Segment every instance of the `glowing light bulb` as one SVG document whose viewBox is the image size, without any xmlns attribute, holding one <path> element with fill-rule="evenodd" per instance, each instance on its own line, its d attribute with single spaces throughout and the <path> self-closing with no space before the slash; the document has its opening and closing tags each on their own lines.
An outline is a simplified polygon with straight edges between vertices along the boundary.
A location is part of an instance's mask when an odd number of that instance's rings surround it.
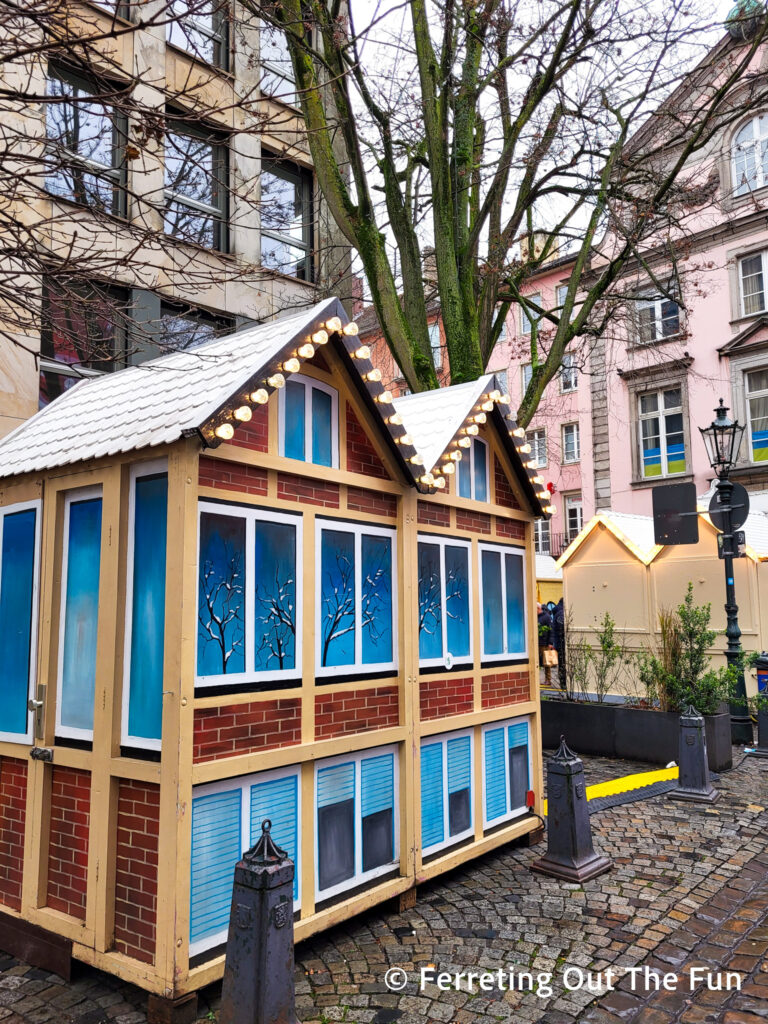
<svg viewBox="0 0 768 1024">
<path fill-rule="evenodd" d="M 507 393 L 503 393 L 500 400 L 502 404 L 509 405 L 511 402 L 511 396 Z"/>
<path fill-rule="evenodd" d="M 550 504 L 543 507 L 546 512 L 551 515 L 555 515 L 557 511 L 555 506 Z"/>
<path fill-rule="evenodd" d="M 247 406 L 242 406 L 233 411 L 234 418 L 241 422 L 247 422 L 251 420 L 252 416 L 252 410 Z"/>
<path fill-rule="evenodd" d="M 454 450 L 449 453 L 449 458 L 455 462 L 458 462 L 462 460 L 463 456 L 462 452 L 459 450 Z"/>
<path fill-rule="evenodd" d="M 285 386 L 285 379 L 282 373 L 276 373 L 269 377 L 267 382 L 272 388 L 279 389 Z"/>
<path fill-rule="evenodd" d="M 376 383 L 380 382 L 382 378 L 382 374 L 380 369 L 374 368 L 369 372 L 365 375 L 365 379 L 370 382 L 374 382 Z"/>
<path fill-rule="evenodd" d="M 391 404 L 393 400 L 393 397 L 390 391 L 386 390 L 376 397 L 376 401 L 377 401 L 383 404 Z"/>
<path fill-rule="evenodd" d="M 299 359 L 291 357 L 282 364 L 282 369 L 287 373 L 295 373 L 299 371 L 301 366 Z"/>
<path fill-rule="evenodd" d="M 476 436 L 479 432 L 479 428 L 476 424 L 472 423 L 466 427 L 466 434 L 472 436 Z"/>
<path fill-rule="evenodd" d="M 455 467 L 454 463 L 450 462 L 446 464 L 446 465 L 442 467 L 442 472 L 447 475 L 451 475 L 451 474 L 455 473 Z"/>
<path fill-rule="evenodd" d="M 299 347 L 297 354 L 300 358 L 306 360 L 312 359 L 315 353 L 314 345 L 306 343 Z"/>
<path fill-rule="evenodd" d="M 471 439 L 468 437 L 463 437 L 458 440 L 459 446 L 465 449 L 470 447 L 471 443 Z"/>
<path fill-rule="evenodd" d="M 530 443 L 526 443 L 519 446 L 519 452 L 526 454 L 530 453 L 532 449 Z"/>
<path fill-rule="evenodd" d="M 501 393 L 498 389 L 494 389 L 489 395 L 490 401 L 497 402 L 501 401 Z"/>
<path fill-rule="evenodd" d="M 344 335 L 349 336 L 357 336 L 359 329 L 357 323 L 353 321 L 351 321 L 343 327 L 343 331 Z"/>
<path fill-rule="evenodd" d="M 535 475 L 531 477 L 532 482 L 538 484 L 543 484 L 543 478 L 539 475 Z"/>
<path fill-rule="evenodd" d="M 234 435 L 234 427 L 228 423 L 221 423 L 215 430 L 215 436 L 224 441 L 230 440 Z"/>
<path fill-rule="evenodd" d="M 410 457 L 409 461 L 413 464 L 419 466 L 424 465 L 423 458 L 420 454 L 417 453 Z"/>
<path fill-rule="evenodd" d="M 492 400 L 488 400 L 483 402 L 481 407 L 483 411 L 487 412 L 491 412 L 494 407 L 494 403 Z"/>
<path fill-rule="evenodd" d="M 327 343 L 329 339 L 328 333 L 322 329 L 312 334 L 311 339 L 314 344 L 319 346 Z"/>
<path fill-rule="evenodd" d="M 440 490 L 445 489 L 446 485 L 446 481 L 441 478 L 435 480 L 434 485 L 436 489 Z"/>
<path fill-rule="evenodd" d="M 413 439 L 411 435 L 405 433 L 395 439 L 397 443 L 404 445 L 411 446 L 413 445 Z"/>
<path fill-rule="evenodd" d="M 337 316 L 335 316 L 326 321 L 325 326 L 329 332 L 340 332 L 342 329 L 342 320 Z"/>
<path fill-rule="evenodd" d="M 527 435 L 525 429 L 521 427 L 517 427 L 511 431 L 512 435 L 519 438 L 523 438 Z"/>
<path fill-rule="evenodd" d="M 435 482 L 435 479 L 432 473 L 426 473 L 420 477 L 420 482 L 421 482 L 429 486 L 433 486 Z"/>
<path fill-rule="evenodd" d="M 353 354 L 354 358 L 361 359 L 370 359 L 371 351 L 369 347 L 365 345 L 361 345 Z"/>
<path fill-rule="evenodd" d="M 266 404 L 269 398 L 268 392 L 265 389 L 261 388 L 250 394 L 250 400 L 255 404 L 260 404 L 258 405 Z"/>
<path fill-rule="evenodd" d="M 389 417 L 388 422 L 390 425 L 397 426 L 401 426 L 403 423 L 402 415 L 396 412 L 391 416 Z"/>
<path fill-rule="evenodd" d="M 487 417 L 484 411 L 479 413 L 474 416 L 474 422 L 481 425 L 486 423 Z"/>
<path fill-rule="evenodd" d="M 548 491 L 540 491 L 542 492 L 537 492 L 537 496 L 540 500 L 549 502 L 550 495 Z"/>
</svg>

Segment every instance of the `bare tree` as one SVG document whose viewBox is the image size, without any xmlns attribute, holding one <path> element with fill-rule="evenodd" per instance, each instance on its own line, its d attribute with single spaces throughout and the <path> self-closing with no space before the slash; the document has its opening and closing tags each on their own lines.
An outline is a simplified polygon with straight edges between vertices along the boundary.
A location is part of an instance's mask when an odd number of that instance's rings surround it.
<svg viewBox="0 0 768 1024">
<path fill-rule="evenodd" d="M 295 643 L 296 626 L 295 611 L 295 578 L 290 575 L 280 579 L 280 566 L 275 569 L 274 584 L 270 589 L 257 584 L 255 594 L 257 603 L 261 606 L 261 612 L 256 616 L 261 624 L 261 637 L 258 643 L 257 652 L 266 654 L 268 662 L 273 658 L 280 669 L 287 667 L 286 662 Z"/>
<path fill-rule="evenodd" d="M 232 550 L 231 546 L 224 543 L 224 564 L 226 568 L 222 575 L 220 563 L 206 559 L 203 564 L 200 575 L 200 605 L 198 617 L 205 643 L 214 643 L 221 660 L 221 672 L 226 675 L 231 657 L 243 649 L 245 641 L 243 618 L 244 585 L 240 553 Z"/>
</svg>

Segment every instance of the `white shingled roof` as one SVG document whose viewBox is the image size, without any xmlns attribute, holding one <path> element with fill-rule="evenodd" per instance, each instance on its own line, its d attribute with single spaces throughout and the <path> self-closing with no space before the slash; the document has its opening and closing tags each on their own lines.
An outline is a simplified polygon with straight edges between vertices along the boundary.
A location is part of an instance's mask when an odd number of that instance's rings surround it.
<svg viewBox="0 0 768 1024">
<path fill-rule="evenodd" d="M 554 581 L 562 581 L 563 575 L 562 570 L 555 559 L 551 555 L 537 553 L 535 556 L 535 572 L 537 580 Z"/>
<path fill-rule="evenodd" d="M 298 339 L 304 340 L 314 324 L 336 314 L 347 320 L 337 299 L 328 299 L 296 314 L 207 342 L 185 352 L 177 352 L 116 372 L 83 380 L 0 441 L 0 478 L 92 459 L 170 443 L 202 425 L 257 372 Z"/>
</svg>

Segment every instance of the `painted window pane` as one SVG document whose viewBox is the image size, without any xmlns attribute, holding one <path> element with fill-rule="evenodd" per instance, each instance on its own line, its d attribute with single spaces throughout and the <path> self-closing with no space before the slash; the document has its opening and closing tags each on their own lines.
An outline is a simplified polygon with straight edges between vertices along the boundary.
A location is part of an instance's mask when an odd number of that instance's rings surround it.
<svg viewBox="0 0 768 1024">
<path fill-rule="evenodd" d="M 296 528 L 290 524 L 257 520 L 255 524 L 255 548 L 254 569 L 255 591 L 255 645 L 254 668 L 259 671 L 292 669 L 296 667 L 296 563 L 297 557 Z"/>
<path fill-rule="evenodd" d="M 355 763 L 347 763 L 318 770 L 317 778 L 317 811 L 318 885 L 320 890 L 328 889 L 353 877 L 355 873 Z"/>
<path fill-rule="evenodd" d="M 288 381 L 285 387 L 285 426 L 284 453 L 286 457 L 304 461 L 305 457 L 305 385 L 295 381 Z"/>
<path fill-rule="evenodd" d="M 505 554 L 506 607 L 507 631 L 507 651 L 511 654 L 524 653 L 526 648 L 524 603 L 525 599 L 523 571 L 523 558 L 515 555 Z"/>
<path fill-rule="evenodd" d="M 458 465 L 458 492 L 460 497 L 467 498 L 471 498 L 472 484 L 472 470 L 469 458 L 464 458 Z"/>
<path fill-rule="evenodd" d="M 278 846 L 285 850 L 289 858 L 294 862 L 295 868 L 293 890 L 294 901 L 298 901 L 300 872 L 298 838 L 298 775 L 291 775 L 252 785 L 250 795 L 250 841 L 253 846 L 262 834 L 262 822 L 266 819 L 271 820 L 271 835 Z"/>
<path fill-rule="evenodd" d="M 665 416 L 667 460 L 667 472 L 671 474 L 684 472 L 686 467 L 682 412 Z"/>
<path fill-rule="evenodd" d="M 392 566 L 391 541 L 389 537 L 363 535 L 361 539 L 362 573 L 362 606 L 361 613 L 362 635 L 362 660 L 364 664 L 390 663 L 393 657 L 392 598 Z"/>
<path fill-rule="evenodd" d="M 190 920 L 190 941 L 194 943 L 209 936 L 220 934 L 225 942 L 231 907 L 234 868 L 242 853 L 241 810 L 242 806 L 241 789 L 237 789 L 194 798 L 192 802 L 191 893 Z"/>
<path fill-rule="evenodd" d="M 528 745 L 528 727 L 526 722 L 519 722 L 508 727 L 508 741 L 509 749 L 508 754 L 510 805 L 512 811 L 518 810 L 525 807 L 526 796 L 530 787 Z"/>
<path fill-rule="evenodd" d="M 244 519 L 202 512 L 200 522 L 198 641 L 198 676 L 238 673 L 245 671 L 245 539 L 246 525 Z"/>
<path fill-rule="evenodd" d="M 60 723 L 64 728 L 91 731 L 93 726 L 100 563 L 102 502 L 100 498 L 71 502 L 69 509 L 69 529 L 67 541 L 67 561 L 62 670 L 60 697 Z"/>
<path fill-rule="evenodd" d="M 469 554 L 467 548 L 445 545 L 445 566 L 446 648 L 455 658 L 470 656 L 470 606 L 469 583 Z"/>
<path fill-rule="evenodd" d="M 471 744 L 469 736 L 451 738 L 446 744 L 447 758 L 447 774 L 449 801 L 448 812 L 449 824 L 448 831 L 451 836 L 457 835 L 469 829 L 471 825 Z"/>
<path fill-rule="evenodd" d="M 503 652 L 503 611 L 501 575 L 501 556 L 499 552 L 483 550 L 481 555 L 483 618 L 484 654 L 488 655 L 499 654 Z"/>
<path fill-rule="evenodd" d="M 659 423 L 658 416 L 642 421 L 643 477 L 661 476 L 662 472 Z"/>
<path fill-rule="evenodd" d="M 312 460 L 314 464 L 330 467 L 332 463 L 332 408 L 333 404 L 331 395 L 318 388 L 312 388 Z"/>
<path fill-rule="evenodd" d="M 442 842 L 444 837 L 443 772 L 443 743 L 436 743 L 421 746 L 421 824 L 422 846 L 425 849 Z"/>
<path fill-rule="evenodd" d="M 743 312 L 746 316 L 762 311 L 765 307 L 765 300 L 763 266 L 763 258 L 761 254 L 741 260 Z"/>
<path fill-rule="evenodd" d="M 746 375 L 747 379 L 748 406 L 752 455 L 752 461 L 768 461 L 768 370 L 763 369 L 750 372 Z"/>
<path fill-rule="evenodd" d="M 321 617 L 322 639 L 321 662 L 323 666 L 335 666 L 355 664 L 355 539 L 353 534 L 340 531 L 324 530 L 322 534 L 321 551 Z"/>
<path fill-rule="evenodd" d="M 480 501 L 487 501 L 488 497 L 487 464 L 487 448 L 486 443 L 474 438 L 473 447 L 473 461 L 474 499 Z"/>
<path fill-rule="evenodd" d="M 507 811 L 505 739 L 504 727 L 486 730 L 484 738 L 485 814 L 487 822 L 493 821 L 505 815 Z"/>
<path fill-rule="evenodd" d="M 128 736 L 160 740 L 161 733 L 165 612 L 167 505 L 167 476 L 163 475 L 136 479 L 133 530 L 133 586 L 131 624 L 130 689 L 128 716 Z"/>
<path fill-rule="evenodd" d="M 419 578 L 418 583 L 419 605 L 419 655 L 421 659 L 443 658 L 442 625 L 442 586 L 439 545 L 418 542 L 418 566 Z"/>
<path fill-rule="evenodd" d="M 375 757 L 363 759 L 361 762 L 362 872 L 368 871 L 391 862 L 394 857 L 394 755 L 390 753 Z"/>
<path fill-rule="evenodd" d="M 2 547 L 0 554 L 0 661 L 4 680 L 0 688 L 0 729 L 4 732 L 23 735 L 27 733 L 28 723 L 27 701 L 29 697 L 35 558 L 36 521 L 37 511 L 32 508 L 6 514 L 0 521 L 2 533 Z"/>
</svg>

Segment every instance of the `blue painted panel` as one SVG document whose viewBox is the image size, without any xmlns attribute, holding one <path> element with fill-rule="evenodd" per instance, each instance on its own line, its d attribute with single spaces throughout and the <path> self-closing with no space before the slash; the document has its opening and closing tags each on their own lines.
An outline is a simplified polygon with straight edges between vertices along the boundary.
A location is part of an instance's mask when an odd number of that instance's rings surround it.
<svg viewBox="0 0 768 1024">
<path fill-rule="evenodd" d="M 421 659 L 443 658 L 442 630 L 441 581 L 440 549 L 438 545 L 418 542 L 418 589 L 419 611 L 419 655 Z"/>
<path fill-rule="evenodd" d="M 317 779 L 317 804 L 318 808 L 354 799 L 355 785 L 355 764 L 351 762 L 328 767 L 318 770 Z"/>
<path fill-rule="evenodd" d="M 194 942 L 227 929 L 231 908 L 234 867 L 242 855 L 241 842 L 241 789 L 192 798 L 192 827 L 190 919 L 190 941 Z"/>
<path fill-rule="evenodd" d="M 469 460 L 465 458 L 458 465 L 457 475 L 458 477 L 458 490 L 459 496 L 466 498 L 471 498 L 472 472 Z"/>
<path fill-rule="evenodd" d="M 521 654 L 525 652 L 526 644 L 524 611 L 525 603 L 525 593 L 523 573 L 523 561 L 522 557 L 506 553 L 505 560 L 506 605 L 507 637 L 507 652 L 511 654 Z"/>
<path fill-rule="evenodd" d="M 503 619 L 501 573 L 501 554 L 497 551 L 484 550 L 481 554 L 482 588 L 482 606 L 484 634 L 484 649 L 483 654 L 490 655 L 503 653 Z"/>
<path fill-rule="evenodd" d="M 284 447 L 285 457 L 305 461 L 305 434 L 306 426 L 305 385 L 297 381 L 288 381 L 285 386 Z"/>
<path fill-rule="evenodd" d="M 330 467 L 332 463 L 332 439 L 333 435 L 332 412 L 332 397 L 326 392 L 317 388 L 312 388 L 312 462 L 319 465 Z"/>
<path fill-rule="evenodd" d="M 469 736 L 451 738 L 447 743 L 447 758 L 448 792 L 453 793 L 470 787 L 471 779 L 471 742 Z"/>
<path fill-rule="evenodd" d="M 354 534 L 340 531 L 322 530 L 321 546 L 321 665 L 326 666 L 350 665 L 355 663 L 355 565 Z"/>
<path fill-rule="evenodd" d="M 23 735 L 27 733 L 32 619 L 33 604 L 36 510 L 33 508 L 5 515 L 2 524 L 2 551 L 0 557 L 0 660 L 3 678 L 0 688 L 0 728 L 5 732 Z"/>
<path fill-rule="evenodd" d="M 300 874 L 298 839 L 298 775 L 290 775 L 282 778 L 252 785 L 250 796 L 250 841 L 253 846 L 262 834 L 262 823 L 266 818 L 272 821 L 271 835 L 278 846 L 284 849 L 295 865 L 293 892 L 294 901 L 298 899 L 298 885 Z"/>
<path fill-rule="evenodd" d="M 466 548 L 445 545 L 446 611 L 447 650 L 456 658 L 468 657 L 470 650 L 470 605 L 468 560 L 469 554 Z"/>
<path fill-rule="evenodd" d="M 277 671 L 294 669 L 296 665 L 296 564 L 297 560 L 296 527 L 289 523 L 257 521 L 255 525 L 255 559 L 254 563 L 255 601 L 254 666 L 256 671 Z"/>
<path fill-rule="evenodd" d="M 245 671 L 245 588 L 247 584 L 245 560 L 245 520 L 239 517 L 218 515 L 202 512 L 200 522 L 199 590 L 197 663 L 199 676 L 228 674 Z"/>
<path fill-rule="evenodd" d="M 363 817 L 394 808 L 394 757 L 391 753 L 361 760 L 361 812 Z"/>
<path fill-rule="evenodd" d="M 100 561 L 102 502 L 100 498 L 71 502 L 69 509 L 69 532 L 67 540 L 68 557 L 64 617 L 64 643 L 60 701 L 61 707 L 61 724 L 68 727 L 92 731 L 93 723 Z"/>
<path fill-rule="evenodd" d="M 487 457 L 487 448 L 486 443 L 478 439 L 474 439 L 473 446 L 473 467 L 475 491 L 475 500 L 482 501 L 488 501 Z"/>
<path fill-rule="evenodd" d="M 361 542 L 362 604 L 361 611 L 362 635 L 362 661 L 365 665 L 391 662 L 393 658 L 392 557 L 392 545 L 390 537 L 362 535 Z"/>
<path fill-rule="evenodd" d="M 507 810 L 506 783 L 507 762 L 505 753 L 504 732 L 503 728 L 488 730 L 485 734 L 485 748 L 484 753 L 486 820 L 492 821 L 506 814 Z"/>
<path fill-rule="evenodd" d="M 422 848 L 426 849 L 444 840 L 443 765 L 443 743 L 436 743 L 421 746 L 421 820 Z"/>
<path fill-rule="evenodd" d="M 526 722 L 521 722 L 508 726 L 508 744 L 510 748 L 528 745 L 528 726 Z"/>
<path fill-rule="evenodd" d="M 161 738 L 165 608 L 167 509 L 167 474 L 136 479 L 135 491 L 132 616 L 131 625 L 130 688 L 129 698 L 128 731 L 130 736 L 151 739 Z"/>
</svg>

